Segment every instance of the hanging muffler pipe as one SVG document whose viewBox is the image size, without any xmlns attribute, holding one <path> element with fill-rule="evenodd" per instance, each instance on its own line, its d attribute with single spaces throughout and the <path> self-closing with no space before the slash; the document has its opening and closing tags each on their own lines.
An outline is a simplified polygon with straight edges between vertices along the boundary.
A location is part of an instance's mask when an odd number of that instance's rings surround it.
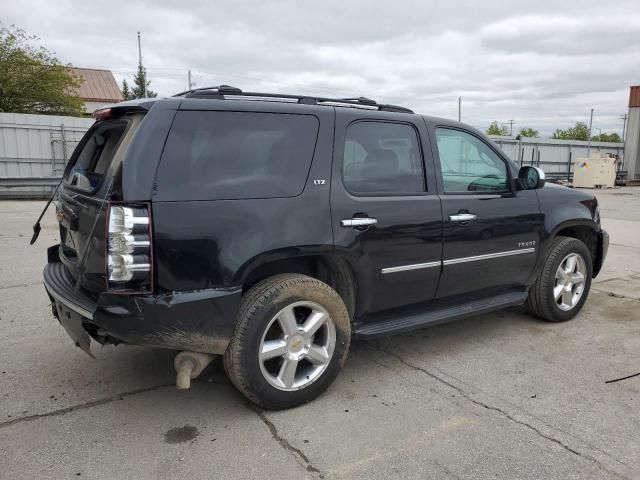
<svg viewBox="0 0 640 480">
<path fill-rule="evenodd" d="M 191 380 L 199 376 L 202 372 L 215 357 L 214 355 L 197 352 L 181 351 L 176 356 L 174 360 L 174 366 L 177 373 L 176 384 L 177 389 L 185 390 L 190 388 Z"/>
</svg>

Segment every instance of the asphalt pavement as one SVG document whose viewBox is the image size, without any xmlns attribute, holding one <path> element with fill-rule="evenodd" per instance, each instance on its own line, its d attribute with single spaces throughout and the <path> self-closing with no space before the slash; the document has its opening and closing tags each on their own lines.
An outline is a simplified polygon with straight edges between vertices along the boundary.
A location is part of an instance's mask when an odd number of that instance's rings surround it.
<svg viewBox="0 0 640 480">
<path fill-rule="evenodd" d="M 640 376 L 614 381 L 640 372 L 640 187 L 597 191 L 604 225 L 611 233 L 611 244 L 604 270 L 594 282 L 584 310 L 572 321 L 553 325 L 533 318 L 519 307 L 371 342 L 354 342 L 345 368 L 329 391 L 309 405 L 282 412 L 262 411 L 248 404 L 226 379 L 220 361 L 214 362 L 188 391 L 176 391 L 172 351 L 126 346 L 94 347 L 95 360 L 76 348 L 52 316 L 41 278 L 47 246 L 56 243 L 58 235 L 53 209 L 46 217 L 38 244 L 29 247 L 31 227 L 44 202 L 0 201 L 0 479 L 74 478 L 105 479 L 355 478 L 368 479 L 530 478 L 546 479 L 640 478 Z"/>
</svg>

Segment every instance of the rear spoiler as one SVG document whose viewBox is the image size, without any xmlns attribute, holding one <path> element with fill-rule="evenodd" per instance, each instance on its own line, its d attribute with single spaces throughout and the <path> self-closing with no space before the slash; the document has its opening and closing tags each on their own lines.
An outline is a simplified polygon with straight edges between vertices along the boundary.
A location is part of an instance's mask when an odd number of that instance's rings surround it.
<svg viewBox="0 0 640 480">
<path fill-rule="evenodd" d="M 137 100 L 132 100 L 111 104 L 96 110 L 91 115 L 97 120 L 101 120 L 109 118 L 116 118 L 127 113 L 140 112 L 147 112 L 158 99 L 135 99 Z"/>
</svg>

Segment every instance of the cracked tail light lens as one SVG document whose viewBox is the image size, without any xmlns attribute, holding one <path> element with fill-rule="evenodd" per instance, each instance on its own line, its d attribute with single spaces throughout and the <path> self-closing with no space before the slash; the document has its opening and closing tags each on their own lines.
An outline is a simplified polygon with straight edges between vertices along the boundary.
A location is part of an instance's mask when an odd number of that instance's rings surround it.
<svg viewBox="0 0 640 480">
<path fill-rule="evenodd" d="M 151 229 L 150 214 L 147 205 L 111 205 L 109 210 L 108 223 L 107 252 L 107 275 L 109 291 L 134 292 L 143 292 L 151 290 L 152 274 Z"/>
</svg>

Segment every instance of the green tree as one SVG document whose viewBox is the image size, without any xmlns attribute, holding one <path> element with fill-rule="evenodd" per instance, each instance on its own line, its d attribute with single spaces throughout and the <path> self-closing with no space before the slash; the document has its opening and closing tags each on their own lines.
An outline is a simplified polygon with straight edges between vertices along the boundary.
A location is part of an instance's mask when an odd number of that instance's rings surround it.
<svg viewBox="0 0 640 480">
<path fill-rule="evenodd" d="M 582 122 L 577 122 L 574 127 L 571 127 L 565 130 L 558 129 L 553 133 L 552 138 L 555 139 L 576 140 L 580 140 L 587 141 L 589 138 L 589 129 L 586 123 Z"/>
<path fill-rule="evenodd" d="M 488 129 L 486 130 L 486 134 L 489 135 L 502 136 L 506 136 L 510 133 L 505 125 L 500 125 L 497 121 L 493 121 L 495 122 L 492 122 Z"/>
<path fill-rule="evenodd" d="M 605 142 L 617 143 L 621 143 L 622 141 L 621 137 L 616 133 L 610 133 L 612 134 L 605 133 L 601 133 L 601 134 L 593 136 L 592 135 L 592 140 L 594 141 Z"/>
<path fill-rule="evenodd" d="M 539 131 L 529 127 L 525 127 L 520 129 L 519 134 L 521 137 L 525 137 L 538 138 L 539 136 Z"/>
<path fill-rule="evenodd" d="M 149 89 L 151 81 L 147 79 L 146 67 L 139 65 L 136 74 L 134 75 L 133 84 L 131 91 L 132 98 L 152 98 L 157 96 L 157 93 Z M 145 84 L 146 86 L 146 96 L 145 93 Z"/>
<path fill-rule="evenodd" d="M 79 116 L 84 113 L 84 102 L 75 94 L 82 81 L 69 70 L 69 65 L 62 65 L 54 55 L 44 47 L 33 47 L 32 43 L 39 40 L 38 36 L 29 35 L 23 30 L 13 25 L 9 29 L 0 25 L 0 112 L 7 112 L 68 115 Z"/>
<path fill-rule="evenodd" d="M 134 98 L 131 90 L 126 79 L 123 79 L 121 91 L 123 96 L 124 100 L 130 100 Z"/>
</svg>

